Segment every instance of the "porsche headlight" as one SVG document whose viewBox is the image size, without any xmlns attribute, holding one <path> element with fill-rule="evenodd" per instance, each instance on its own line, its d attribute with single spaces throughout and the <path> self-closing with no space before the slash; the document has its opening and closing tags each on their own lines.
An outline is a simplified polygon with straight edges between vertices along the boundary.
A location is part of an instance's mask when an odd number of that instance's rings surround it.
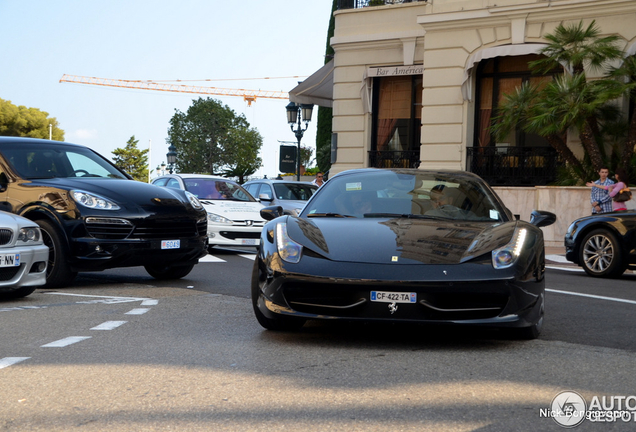
<svg viewBox="0 0 636 432">
<path fill-rule="evenodd" d="M 39 242 L 41 238 L 41 234 L 39 228 L 35 227 L 28 227 L 24 228 L 21 228 L 18 235 L 17 240 L 24 242 Z"/>
<path fill-rule="evenodd" d="M 198 210 L 203 209 L 203 206 L 195 195 L 188 191 L 185 191 L 185 193 L 192 207 Z"/>
<path fill-rule="evenodd" d="M 232 221 L 231 220 L 220 215 L 219 215 L 212 213 L 208 213 L 207 215 L 209 223 L 220 224 L 224 224 L 231 225 Z"/>
<path fill-rule="evenodd" d="M 527 230 L 523 228 L 521 229 L 516 229 L 509 243 L 502 247 L 492 251 L 492 261 L 495 269 L 503 269 L 512 266 L 520 255 L 524 245 L 527 234 Z"/>
<path fill-rule="evenodd" d="M 291 263 L 297 263 L 300 261 L 302 249 L 302 245 L 297 243 L 289 237 L 286 227 L 286 223 L 278 223 L 276 227 L 276 242 L 279 255 L 285 261 Z"/>
<path fill-rule="evenodd" d="M 106 198 L 90 193 L 78 190 L 72 190 L 71 194 L 75 201 L 84 206 L 90 208 L 94 209 L 107 210 L 118 210 L 121 208 L 116 203 Z"/>
</svg>

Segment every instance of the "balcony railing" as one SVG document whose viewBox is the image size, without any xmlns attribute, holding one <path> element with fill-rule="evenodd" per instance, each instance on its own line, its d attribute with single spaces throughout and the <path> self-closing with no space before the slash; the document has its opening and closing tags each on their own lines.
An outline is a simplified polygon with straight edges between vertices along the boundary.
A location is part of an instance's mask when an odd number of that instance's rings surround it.
<svg viewBox="0 0 636 432">
<path fill-rule="evenodd" d="M 338 0 L 338 10 L 347 9 L 362 8 L 372 6 L 378 6 L 392 4 L 396 4 L 416 2 L 421 1 L 425 2 L 428 0 Z"/>
<path fill-rule="evenodd" d="M 414 151 L 369 151 L 369 166 L 373 168 L 413 168 L 419 166 L 420 158 L 420 150 Z"/>
<path fill-rule="evenodd" d="M 523 186 L 546 185 L 552 183 L 556 180 L 557 167 L 561 162 L 555 149 L 551 147 L 473 147 L 467 149 L 467 170 L 478 175 L 491 185 L 496 186 Z"/>
</svg>

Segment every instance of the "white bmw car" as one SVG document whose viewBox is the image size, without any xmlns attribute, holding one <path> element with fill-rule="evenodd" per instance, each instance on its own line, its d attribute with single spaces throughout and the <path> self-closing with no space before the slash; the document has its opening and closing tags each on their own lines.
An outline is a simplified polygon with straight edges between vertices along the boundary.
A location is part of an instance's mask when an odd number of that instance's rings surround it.
<svg viewBox="0 0 636 432">
<path fill-rule="evenodd" d="M 49 250 L 43 241 L 39 226 L 35 222 L 20 216 L 2 211 L 0 211 L 0 298 L 8 299 L 24 297 L 34 292 L 36 288 L 46 283 L 46 273 Z"/>
<path fill-rule="evenodd" d="M 265 221 L 260 217 L 260 211 L 264 206 L 237 183 L 225 178 L 214 176 L 198 174 L 170 174 L 152 179 L 152 184 L 167 187 L 186 190 L 195 195 L 204 207 L 208 214 L 208 238 L 210 247 L 217 246 L 258 246 L 261 231 Z"/>
</svg>

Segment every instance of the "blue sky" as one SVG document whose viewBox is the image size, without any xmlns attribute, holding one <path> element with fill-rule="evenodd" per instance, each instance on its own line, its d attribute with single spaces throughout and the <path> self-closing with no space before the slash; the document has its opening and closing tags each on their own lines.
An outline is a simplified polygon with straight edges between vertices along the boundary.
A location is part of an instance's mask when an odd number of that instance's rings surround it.
<svg viewBox="0 0 636 432">
<path fill-rule="evenodd" d="M 139 140 L 139 148 L 151 148 L 150 166 L 154 168 L 165 160 L 167 130 L 175 109 L 184 112 L 199 95 L 102 87 L 58 82 L 63 74 L 120 79 L 163 80 L 220 80 L 211 82 L 189 82 L 185 84 L 220 87 L 288 91 L 304 78 L 234 80 L 240 78 L 308 76 L 323 65 L 327 31 L 331 10 L 332 0 L 178 0 L 125 0 L 0 0 L 0 20 L 2 27 L 0 82 L 0 97 L 17 105 L 37 108 L 56 118 L 65 133 L 65 141 L 87 145 L 110 159 L 114 149 L 124 147 L 131 136 Z M 278 99 L 259 99 L 249 107 L 241 97 L 213 96 L 240 114 L 244 114 L 251 125 L 259 130 L 264 140 L 262 150 L 263 166 L 256 174 L 278 175 L 278 141 L 296 141 L 285 119 L 287 101 Z M 315 148 L 315 116 L 301 143 Z"/>
</svg>

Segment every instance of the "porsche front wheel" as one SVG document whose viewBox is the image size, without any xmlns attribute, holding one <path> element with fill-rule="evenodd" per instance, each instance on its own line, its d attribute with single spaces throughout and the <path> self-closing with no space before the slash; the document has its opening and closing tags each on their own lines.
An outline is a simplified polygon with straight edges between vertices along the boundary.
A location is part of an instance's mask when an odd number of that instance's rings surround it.
<svg viewBox="0 0 636 432">
<path fill-rule="evenodd" d="M 607 277 L 611 278 L 620 276 L 625 270 L 622 253 L 619 242 L 615 235 L 607 229 L 597 229 L 587 234 L 582 241 L 579 253 L 580 255 L 580 264 L 588 275 L 596 277 Z"/>
</svg>

